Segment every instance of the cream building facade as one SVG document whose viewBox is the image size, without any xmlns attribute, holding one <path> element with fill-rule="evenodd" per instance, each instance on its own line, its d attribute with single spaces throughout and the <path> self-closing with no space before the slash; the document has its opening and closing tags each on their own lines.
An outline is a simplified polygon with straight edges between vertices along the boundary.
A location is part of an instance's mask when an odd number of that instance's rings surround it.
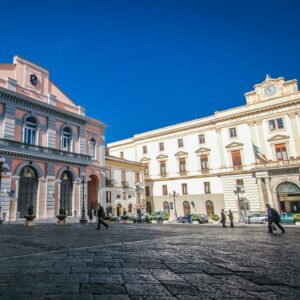
<svg viewBox="0 0 300 300">
<path fill-rule="evenodd" d="M 143 163 L 145 167 L 146 200 L 148 209 L 170 211 L 170 203 L 175 201 L 169 196 L 170 192 L 175 191 L 178 196 L 175 203 L 178 215 L 184 215 L 190 212 L 203 213 L 210 216 L 214 213 L 220 214 L 222 208 L 231 209 L 238 219 L 245 214 L 257 212 L 265 212 L 265 204 L 269 203 L 278 210 L 300 212 L 300 184 L 299 180 L 300 156 L 300 95 L 298 88 L 297 80 L 290 80 L 286 81 L 283 77 L 273 78 L 267 75 L 266 79 L 261 83 L 254 86 L 254 90 L 245 94 L 246 104 L 242 106 L 219 112 L 211 116 L 182 123 L 135 135 L 131 138 L 108 144 L 110 154 L 116 156 Z"/>
<path fill-rule="evenodd" d="M 144 167 L 142 163 L 127 160 L 117 157 L 112 156 L 107 153 L 106 158 L 106 211 L 109 216 L 113 215 L 116 216 L 122 216 L 124 212 L 135 215 L 139 210 L 141 211 L 145 210 L 145 201 L 144 190 L 145 186 L 144 177 Z"/>
</svg>

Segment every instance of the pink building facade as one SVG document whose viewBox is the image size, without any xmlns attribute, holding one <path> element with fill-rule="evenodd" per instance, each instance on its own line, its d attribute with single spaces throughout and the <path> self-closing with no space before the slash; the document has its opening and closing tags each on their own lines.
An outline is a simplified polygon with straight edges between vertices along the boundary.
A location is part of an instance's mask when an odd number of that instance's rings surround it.
<svg viewBox="0 0 300 300">
<path fill-rule="evenodd" d="M 95 209 L 99 202 L 105 204 L 105 126 L 102 122 L 87 117 L 83 108 L 77 105 L 70 99 L 50 80 L 48 70 L 15 55 L 13 64 L 0 64 L 0 156 L 5 158 L 10 170 L 2 176 L 0 199 L 2 218 L 13 220 L 23 218 L 29 205 L 33 205 L 35 214 L 39 218 L 55 217 L 60 208 L 64 208 L 69 216 L 80 216 L 83 198 L 85 207 Z M 84 173 L 87 180 L 83 190 L 83 185 L 80 181 Z M 14 191 L 14 197 L 9 197 L 9 191 Z"/>
</svg>

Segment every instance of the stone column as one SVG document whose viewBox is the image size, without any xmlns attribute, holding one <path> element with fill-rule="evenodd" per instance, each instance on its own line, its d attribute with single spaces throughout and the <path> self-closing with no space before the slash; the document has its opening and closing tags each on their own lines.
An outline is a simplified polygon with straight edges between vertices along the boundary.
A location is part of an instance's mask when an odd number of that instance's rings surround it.
<svg viewBox="0 0 300 300">
<path fill-rule="evenodd" d="M 4 124 L 3 129 L 3 138 L 5 139 L 14 140 L 15 128 L 16 111 L 16 107 L 15 104 L 8 102 L 5 106 Z"/>
<path fill-rule="evenodd" d="M 271 206 L 271 207 L 275 208 L 274 205 L 274 201 L 270 185 L 270 179 L 271 178 L 267 177 L 265 179 L 266 192 L 267 191 L 268 202 Z"/>
<path fill-rule="evenodd" d="M 299 117 L 297 113 L 293 112 L 292 112 L 288 114 L 288 115 L 290 119 L 292 133 L 294 138 L 293 139 L 292 138 L 290 142 L 294 141 L 295 145 L 296 157 L 300 157 L 300 135 L 299 128 L 297 124 L 297 121 L 299 125 Z"/>
<path fill-rule="evenodd" d="M 221 128 L 216 128 L 217 138 L 218 147 L 220 159 L 220 168 L 223 169 L 221 168 L 226 168 L 225 162 L 224 151 L 225 153 L 224 149 L 225 150 L 223 146 L 222 138 L 221 133 Z"/>
<path fill-rule="evenodd" d="M 257 178 L 257 181 L 259 196 L 261 208 L 262 210 L 266 210 L 266 202 L 264 196 L 263 188 L 262 183 L 262 178 Z"/>
<path fill-rule="evenodd" d="M 38 193 L 36 209 L 36 216 L 39 218 L 45 218 L 46 202 L 46 186 L 45 188 L 46 179 L 42 178 L 39 178 Z"/>
<path fill-rule="evenodd" d="M 61 184 L 61 180 L 57 180 L 55 181 L 56 183 L 56 191 L 55 195 L 54 208 L 54 215 L 58 214 L 59 213 L 60 199 L 60 194 Z"/>
</svg>

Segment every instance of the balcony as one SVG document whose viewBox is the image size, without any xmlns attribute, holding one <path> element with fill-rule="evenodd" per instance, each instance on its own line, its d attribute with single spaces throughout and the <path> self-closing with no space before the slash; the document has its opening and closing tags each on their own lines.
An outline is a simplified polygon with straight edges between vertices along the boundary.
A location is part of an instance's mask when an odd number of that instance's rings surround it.
<svg viewBox="0 0 300 300">
<path fill-rule="evenodd" d="M 126 181 L 122 181 L 122 187 L 125 188 L 129 188 L 129 183 Z"/>
<path fill-rule="evenodd" d="M 61 160 L 70 162 L 76 164 L 83 164 L 88 165 L 91 161 L 91 157 L 87 155 L 69 152 L 51 148 L 41 146 L 26 144 L 20 142 L 4 139 L 0 139 L 0 150 L 9 152 L 10 155 L 15 153 L 19 158 L 23 155 L 28 158 L 31 159 L 57 160 Z M 32 158 L 29 157 L 32 156 Z"/>
<path fill-rule="evenodd" d="M 201 173 L 204 174 L 209 174 L 210 173 L 210 169 L 208 168 L 203 168 L 202 170 L 201 168 Z"/>
<path fill-rule="evenodd" d="M 253 164 L 254 169 L 270 169 L 286 167 L 291 167 L 296 166 L 294 167 L 299 167 L 300 163 L 300 157 L 296 157 L 296 158 L 291 157 L 287 160 L 280 160 L 274 161 L 270 160 L 265 162 L 260 162 Z"/>
<path fill-rule="evenodd" d="M 106 178 L 106 187 L 113 187 L 114 185 L 114 183 L 112 179 L 110 179 Z"/>
<path fill-rule="evenodd" d="M 187 171 L 185 170 L 180 170 L 179 172 L 180 176 L 186 176 L 187 175 Z"/>
</svg>

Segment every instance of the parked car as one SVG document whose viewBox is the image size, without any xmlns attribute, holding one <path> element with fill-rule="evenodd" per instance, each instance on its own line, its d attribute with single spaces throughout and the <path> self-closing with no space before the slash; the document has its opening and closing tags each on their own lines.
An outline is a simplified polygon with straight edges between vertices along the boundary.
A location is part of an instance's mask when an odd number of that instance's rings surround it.
<svg viewBox="0 0 300 300">
<path fill-rule="evenodd" d="M 267 222 L 267 214 L 251 214 L 251 215 L 244 217 L 244 222 L 247 224 L 255 223 L 259 223 L 263 224 Z"/>
<path fill-rule="evenodd" d="M 295 224 L 295 220 L 294 215 L 293 213 L 282 213 L 280 216 L 281 223 L 286 224 Z"/>
<path fill-rule="evenodd" d="M 178 222 L 181 223 L 191 223 L 192 220 L 191 215 L 185 215 L 187 216 L 182 216 L 178 217 Z"/>
<path fill-rule="evenodd" d="M 204 214 L 199 214 L 200 220 L 199 218 L 199 223 L 208 223 L 208 217 Z"/>
</svg>

